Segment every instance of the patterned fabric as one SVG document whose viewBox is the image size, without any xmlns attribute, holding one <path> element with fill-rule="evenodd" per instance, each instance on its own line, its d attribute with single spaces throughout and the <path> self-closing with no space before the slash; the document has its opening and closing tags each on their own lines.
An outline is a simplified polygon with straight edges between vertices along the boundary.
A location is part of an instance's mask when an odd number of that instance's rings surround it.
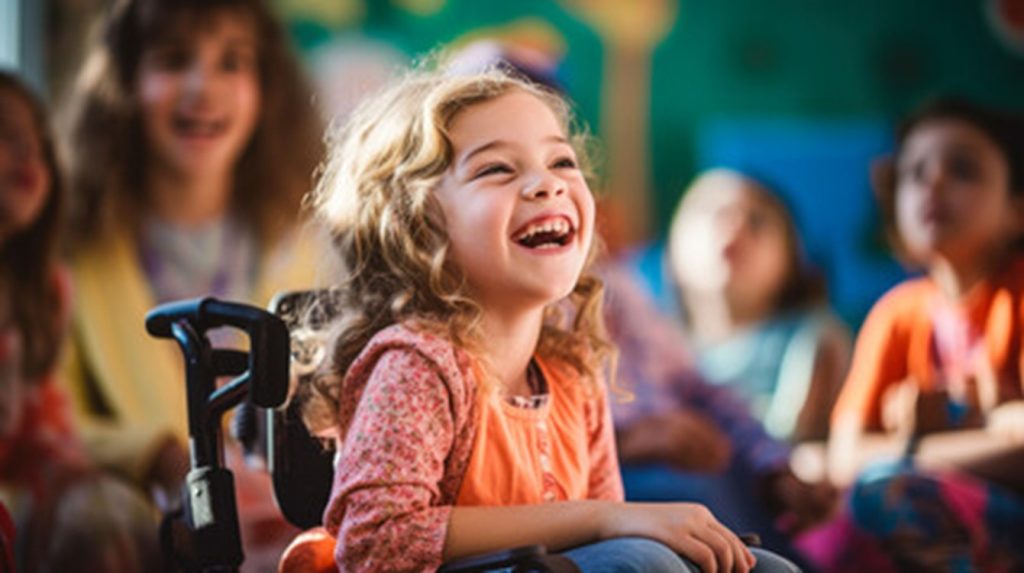
<svg viewBox="0 0 1024 573">
<path fill-rule="evenodd" d="M 10 377 L 0 383 L 13 386 L 14 394 L 5 394 L 6 406 L 10 411 L 5 413 L 3 430 L 0 434 L 0 501 L 7 503 L 9 509 L 16 514 L 23 505 L 40 502 L 53 494 L 54 487 L 69 475 L 81 473 L 89 465 L 82 446 L 74 432 L 69 402 L 51 372 L 35 380 L 24 380 L 20 373 L 21 353 L 13 351 L 11 336 L 17 336 L 12 327 L 0 334 L 0 368 Z M 67 268 L 59 267 L 54 269 L 52 277 L 61 301 L 61 310 L 56 319 L 66 325 L 72 295 Z"/>
<path fill-rule="evenodd" d="M 684 409 L 696 410 L 710 417 L 730 438 L 739 459 L 757 473 L 770 471 L 788 465 L 789 447 L 768 435 L 761 424 L 751 416 L 749 407 L 729 389 L 707 383 L 697 371 L 687 349 L 689 345 L 683 334 L 659 314 L 647 297 L 622 267 L 610 265 L 602 273 L 607 289 L 605 318 L 610 332 L 619 349 L 618 385 L 634 395 L 632 400 L 611 400 L 616 426 L 625 427 L 644 417 Z"/>
<path fill-rule="evenodd" d="M 350 367 L 341 387 L 340 426 L 345 432 L 339 440 L 335 484 L 323 519 L 328 530 L 337 537 L 336 561 L 343 571 L 432 571 L 440 566 L 449 517 L 469 466 L 480 423 L 476 376 L 471 358 L 445 340 L 398 324 L 378 333 Z M 587 439 L 590 460 L 588 497 L 623 498 L 607 414 L 594 407 L 587 409 L 587 426 L 594 429 Z"/>
<path fill-rule="evenodd" d="M 67 400 L 50 376 L 26 388 L 19 425 L 13 434 L 0 439 L 0 491 L 9 487 L 26 490 L 33 497 L 38 499 L 46 496 L 58 473 L 82 471 L 89 466 L 79 442 L 72 429 Z"/>
<path fill-rule="evenodd" d="M 874 466 L 865 471 L 851 492 L 850 505 L 854 523 L 872 538 L 880 542 L 901 570 L 999 573 L 1024 570 L 1024 500 L 999 487 L 961 473 L 928 474 L 918 471 L 908 465 L 898 463 Z"/>
</svg>

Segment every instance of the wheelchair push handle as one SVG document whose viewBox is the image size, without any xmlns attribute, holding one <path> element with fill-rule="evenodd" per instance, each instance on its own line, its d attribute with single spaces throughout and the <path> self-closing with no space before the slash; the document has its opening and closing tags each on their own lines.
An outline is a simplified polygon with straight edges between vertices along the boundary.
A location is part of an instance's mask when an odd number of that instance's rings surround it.
<svg viewBox="0 0 1024 573">
<path fill-rule="evenodd" d="M 148 313 L 145 321 L 147 332 L 153 336 L 163 338 L 175 338 L 173 324 L 185 322 L 199 335 L 203 336 L 208 330 L 225 326 L 237 328 L 247 333 L 250 341 L 248 360 L 249 392 L 255 405 L 267 408 L 275 407 L 284 402 L 287 392 L 287 385 L 278 382 L 289 378 L 289 332 L 281 319 L 257 307 L 240 303 L 222 301 L 211 297 L 169 303 L 159 306 Z"/>
</svg>

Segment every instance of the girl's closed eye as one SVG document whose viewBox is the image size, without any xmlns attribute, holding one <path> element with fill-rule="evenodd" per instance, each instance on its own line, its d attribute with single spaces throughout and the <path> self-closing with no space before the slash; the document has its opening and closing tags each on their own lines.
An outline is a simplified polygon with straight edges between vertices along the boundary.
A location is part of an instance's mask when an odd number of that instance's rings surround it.
<svg viewBox="0 0 1024 573">
<path fill-rule="evenodd" d="M 920 159 L 913 159 L 915 160 L 899 162 L 898 171 L 898 178 L 902 180 L 906 180 L 918 182 L 924 179 L 925 171 L 925 162 Z"/>
<path fill-rule="evenodd" d="M 154 47 L 146 58 L 155 68 L 169 71 L 180 70 L 187 66 L 192 56 L 190 52 L 186 47 L 177 45 L 169 45 Z"/>
<path fill-rule="evenodd" d="M 577 169 L 577 162 L 573 157 L 569 156 L 565 156 L 559 158 L 554 162 L 553 167 L 559 169 Z"/>
<path fill-rule="evenodd" d="M 220 66 L 223 71 L 232 72 L 247 71 L 255 69 L 256 65 L 256 58 L 252 49 L 244 48 L 234 48 L 226 51 L 221 60 Z"/>
<path fill-rule="evenodd" d="M 950 174 L 955 178 L 962 181 L 974 181 L 980 177 L 980 169 L 974 158 L 965 153 L 954 153 L 947 160 L 947 164 Z"/>
<path fill-rule="evenodd" d="M 473 180 L 495 175 L 511 174 L 513 170 L 511 166 L 505 163 L 488 163 L 475 171 L 472 177 Z"/>
</svg>

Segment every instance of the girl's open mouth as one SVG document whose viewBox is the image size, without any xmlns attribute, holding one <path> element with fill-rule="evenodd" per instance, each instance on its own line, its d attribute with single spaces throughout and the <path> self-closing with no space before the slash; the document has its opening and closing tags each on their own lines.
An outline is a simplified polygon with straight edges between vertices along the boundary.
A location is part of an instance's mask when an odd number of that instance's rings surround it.
<svg viewBox="0 0 1024 573">
<path fill-rule="evenodd" d="M 574 239 L 575 231 L 571 223 L 565 216 L 559 216 L 540 219 L 529 222 L 512 235 L 512 240 L 522 246 L 533 249 L 549 249 L 562 247 L 568 245 Z"/>
</svg>

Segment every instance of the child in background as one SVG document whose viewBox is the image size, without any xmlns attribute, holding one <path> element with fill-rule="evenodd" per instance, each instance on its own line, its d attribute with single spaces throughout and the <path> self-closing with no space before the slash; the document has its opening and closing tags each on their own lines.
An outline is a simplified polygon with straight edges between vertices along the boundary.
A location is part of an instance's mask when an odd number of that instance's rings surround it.
<svg viewBox="0 0 1024 573">
<path fill-rule="evenodd" d="M 103 466 L 174 499 L 188 465 L 186 399 L 181 360 L 173 345 L 146 337 L 142 328 L 145 313 L 160 302 L 209 295 L 265 305 L 277 291 L 312 287 L 319 263 L 313 239 L 299 229 L 300 203 L 322 154 L 320 123 L 307 86 L 279 23 L 262 0 L 122 0 L 113 5 L 102 36 L 85 64 L 70 112 L 71 189 L 72 211 L 71 264 L 77 292 L 72 344 L 65 371 L 90 454 Z M 267 555 L 272 561 L 294 531 L 275 533 L 283 524 L 273 504 L 267 475 L 243 471 L 234 463 L 248 564 L 259 561 L 253 546 L 280 544 Z M 228 448 L 229 464 L 240 452 Z"/>
<path fill-rule="evenodd" d="M 618 570 L 690 571 L 696 561 L 704 570 L 749 571 L 756 561 L 750 551 L 703 507 L 695 504 L 624 504 L 603 377 L 612 351 L 601 322 L 601 282 L 588 271 L 594 248 L 594 207 L 564 101 L 545 90 L 498 72 L 461 76 L 422 72 L 411 75 L 362 106 L 342 133 L 315 196 L 318 210 L 330 227 L 350 277 L 340 290 L 344 299 L 338 334 L 326 373 L 300 389 L 311 431 L 334 436 L 338 452 L 334 490 L 325 513 L 326 528 L 337 537 L 336 559 L 342 571 L 433 570 L 446 560 L 508 547 L 540 543 L 565 554 L 585 571 Z M 787 565 L 769 553 L 759 553 L 758 570 L 783 570 Z"/>
<path fill-rule="evenodd" d="M 659 313 L 653 301 L 624 265 L 604 264 L 600 274 L 605 283 L 605 321 L 612 339 L 618 348 L 618 381 L 631 391 L 633 399 L 611 403 L 626 498 L 635 501 L 694 501 L 707 505 L 720 521 L 736 531 L 757 531 L 763 546 L 798 562 L 804 560 L 791 542 L 794 536 L 826 520 L 837 507 L 837 493 L 827 482 L 807 483 L 790 471 L 791 453 L 787 443 L 769 436 L 743 399 L 727 386 L 708 383 L 699 373 L 689 352 L 690 342 L 675 324 Z"/>
<path fill-rule="evenodd" d="M 17 532 L 17 543 L 4 550 L 17 560 L 18 571 L 80 570 L 103 571 L 141 571 L 159 567 L 155 517 L 129 487 L 94 473 L 73 430 L 65 398 L 55 381 L 55 366 L 66 332 L 71 305 L 68 272 L 57 260 L 57 244 L 61 230 L 63 195 L 61 178 L 45 112 L 35 97 L 16 76 L 0 70 L 0 504 L 10 509 Z"/>
<path fill-rule="evenodd" d="M 1024 379 L 1021 334 L 1024 305 L 1024 262 L 1020 250 L 1024 224 L 1024 119 L 960 100 L 936 100 L 913 113 L 899 129 L 895 157 L 876 172 L 876 188 L 890 240 L 907 261 L 925 268 L 926 276 L 899 284 L 874 306 L 859 335 L 852 368 L 834 413 L 830 453 L 831 471 L 838 482 L 850 482 L 864 463 L 880 456 L 904 457 L 904 462 L 865 470 L 853 491 L 852 510 L 856 524 L 882 539 L 898 567 L 937 570 L 1009 571 L 1024 568 L 1024 472 L 1019 461 L 1024 453 Z"/>
<path fill-rule="evenodd" d="M 782 201 L 758 181 L 733 170 L 715 169 L 701 174 L 686 192 L 673 218 L 668 243 L 666 282 L 676 286 L 665 288 L 661 298 L 681 302 L 686 330 L 690 333 L 698 368 L 709 382 L 728 385 L 748 402 L 754 414 L 775 438 L 797 442 L 826 438 L 830 411 L 845 373 L 849 350 L 849 337 L 843 324 L 828 311 L 822 280 L 808 272 L 802 258 L 796 227 Z"/>
</svg>

